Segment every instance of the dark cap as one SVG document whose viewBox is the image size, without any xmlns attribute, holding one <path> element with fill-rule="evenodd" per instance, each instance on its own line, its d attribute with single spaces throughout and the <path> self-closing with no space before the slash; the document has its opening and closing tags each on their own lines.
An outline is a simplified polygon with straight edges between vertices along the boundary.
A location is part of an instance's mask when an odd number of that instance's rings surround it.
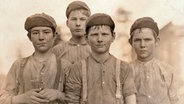
<svg viewBox="0 0 184 104">
<path fill-rule="evenodd" d="M 25 24 L 24 26 L 27 31 L 29 32 L 30 29 L 37 26 L 43 26 L 50 27 L 56 30 L 56 28 L 57 26 L 55 21 L 54 18 L 44 13 L 40 13 L 42 14 L 36 14 L 32 15 L 26 19 Z"/>
<path fill-rule="evenodd" d="M 85 3 L 81 1 L 73 1 L 73 2 L 69 4 L 66 10 L 66 16 L 68 19 L 70 12 L 71 14 L 71 11 L 78 9 L 82 9 L 86 10 L 90 12 L 90 10 L 86 3 Z"/>
<path fill-rule="evenodd" d="M 156 22 L 151 18 L 149 17 L 144 17 L 137 19 L 133 24 L 131 27 L 130 32 L 130 36 L 134 30 L 142 28 L 149 28 L 155 31 L 158 37 L 159 31 L 159 29 Z"/>
<path fill-rule="evenodd" d="M 88 31 L 90 27 L 100 25 L 105 25 L 109 26 L 113 31 L 115 27 L 115 24 L 111 17 L 109 15 L 102 13 L 97 13 L 95 14 L 94 14 L 88 18 L 88 20 L 86 22 L 86 33 Z"/>
</svg>

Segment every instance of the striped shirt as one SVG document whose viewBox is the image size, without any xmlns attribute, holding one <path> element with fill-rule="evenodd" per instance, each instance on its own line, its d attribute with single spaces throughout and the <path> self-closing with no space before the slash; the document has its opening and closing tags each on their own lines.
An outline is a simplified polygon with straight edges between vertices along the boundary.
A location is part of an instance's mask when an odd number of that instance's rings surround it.
<svg viewBox="0 0 184 104">
<path fill-rule="evenodd" d="M 62 44 L 59 44 L 54 47 L 53 48 L 52 50 L 54 54 L 60 58 L 65 59 L 72 63 L 72 64 L 77 61 L 81 61 L 79 60 L 84 59 L 88 57 L 91 52 L 90 46 L 88 45 L 86 41 L 81 44 L 78 44 L 74 42 L 70 39 L 69 41 Z"/>
<path fill-rule="evenodd" d="M 15 61 L 10 70 L 7 76 L 2 88 L 2 92 L 0 94 L 0 104 L 12 104 L 11 101 L 12 96 L 14 96 L 22 94 L 32 89 L 40 88 L 40 87 L 44 88 L 48 88 L 53 89 L 57 71 L 57 68 L 56 57 L 53 53 L 48 60 L 44 62 L 40 62 L 33 57 L 33 55 L 29 56 L 26 63 L 25 64 L 22 79 L 23 82 L 20 82 L 19 78 L 20 76 L 20 72 L 23 59 L 19 59 Z M 69 71 L 70 70 L 66 70 L 69 68 L 65 68 L 71 64 L 68 61 L 61 59 L 61 70 L 66 76 Z M 62 75 L 61 73 L 58 90 L 60 90 L 62 93 L 63 91 L 63 82 L 64 80 Z M 51 103 L 47 103 L 49 104 L 53 104 L 52 101 Z M 25 85 L 23 85 L 19 83 L 23 83 Z M 54 104 L 56 104 L 55 102 Z"/>
<path fill-rule="evenodd" d="M 177 93 L 175 83 L 176 83 L 174 79 L 175 79 L 175 75 L 171 72 L 174 71 L 171 67 L 164 63 L 163 63 L 156 59 L 152 59 L 151 61 L 147 62 L 142 62 L 137 60 L 132 63 L 134 76 L 135 83 L 137 90 L 136 98 L 137 100 L 137 104 L 176 104 L 173 102 L 177 101 Z"/>
<path fill-rule="evenodd" d="M 87 104 L 116 104 L 116 59 L 115 57 L 111 55 L 103 62 L 101 62 L 96 59 L 91 55 L 86 59 L 87 71 Z M 71 103 L 79 103 L 82 99 L 81 100 L 82 94 L 82 66 L 81 62 L 78 62 L 69 67 L 70 69 L 70 73 L 66 80 L 66 88 L 65 86 L 66 94 L 66 100 Z M 136 93 L 136 90 L 133 79 L 132 71 L 129 66 L 126 62 L 121 62 L 120 71 L 120 80 L 122 87 L 122 93 L 124 97 L 127 97 L 128 96 Z"/>
</svg>

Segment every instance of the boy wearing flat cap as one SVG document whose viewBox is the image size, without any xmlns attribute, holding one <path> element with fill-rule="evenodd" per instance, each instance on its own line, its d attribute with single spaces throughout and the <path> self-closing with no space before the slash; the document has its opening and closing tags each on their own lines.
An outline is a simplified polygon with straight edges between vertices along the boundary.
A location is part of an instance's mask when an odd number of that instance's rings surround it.
<svg viewBox="0 0 184 104">
<path fill-rule="evenodd" d="M 86 3 L 85 3 L 81 1 L 75 1 L 71 3 L 70 3 L 67 8 L 66 13 L 67 20 L 66 23 L 71 32 L 72 36 L 70 40 L 67 42 L 63 44 L 60 44 L 56 46 L 53 48 L 53 52 L 59 57 L 61 57 L 65 59 L 70 61 L 73 64 L 75 62 L 85 58 L 91 53 L 90 48 L 85 39 L 85 35 L 84 37 L 85 31 L 85 23 L 87 19 L 90 15 L 91 13 L 89 8 Z"/>
<path fill-rule="evenodd" d="M 130 37 L 129 41 L 135 51 L 137 55 L 137 59 L 131 63 L 133 67 L 133 70 L 135 83 L 137 90 L 136 98 L 137 100 L 137 104 L 174 104 L 177 100 L 177 93 L 175 87 L 175 76 L 173 73 L 174 70 L 168 65 L 158 60 L 154 57 L 155 49 L 158 44 L 159 40 L 160 40 L 158 36 L 159 34 L 159 30 L 157 24 L 152 18 L 148 17 L 144 17 L 136 20 L 131 27 L 130 32 Z"/>
<path fill-rule="evenodd" d="M 124 100 L 127 104 L 135 104 L 136 100 L 135 97 L 136 89 L 134 85 L 133 76 L 132 71 L 127 63 L 119 60 L 109 53 L 109 49 L 111 44 L 114 40 L 115 39 L 115 35 L 114 30 L 115 26 L 114 22 L 110 16 L 106 14 L 102 13 L 97 13 L 88 18 L 87 22 L 86 23 L 86 39 L 88 43 L 91 47 L 92 52 L 86 59 L 76 63 L 69 67 L 70 71 L 70 73 L 66 80 L 66 87 L 65 85 L 66 93 L 66 99 L 69 103 L 70 104 L 123 104 Z"/>
<path fill-rule="evenodd" d="M 62 59 L 58 59 L 51 51 L 50 49 L 52 48 L 56 35 L 55 31 L 56 27 L 56 23 L 54 19 L 50 16 L 44 13 L 40 13 L 42 14 L 35 14 L 27 18 L 25 22 L 25 28 L 28 32 L 27 36 L 32 43 L 34 47 L 35 50 L 33 54 L 27 57 L 16 60 L 12 66 L 7 76 L 0 95 L 0 104 L 57 104 L 64 101 L 64 97 L 63 88 L 65 70 L 68 65 L 69 67 L 69 62 Z"/>
</svg>

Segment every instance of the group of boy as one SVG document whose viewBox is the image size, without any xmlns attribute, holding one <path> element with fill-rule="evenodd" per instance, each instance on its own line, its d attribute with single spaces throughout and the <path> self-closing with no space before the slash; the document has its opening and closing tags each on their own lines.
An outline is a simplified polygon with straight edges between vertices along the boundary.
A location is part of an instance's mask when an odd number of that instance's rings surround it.
<svg viewBox="0 0 184 104">
<path fill-rule="evenodd" d="M 176 92 L 173 70 L 170 66 L 161 62 L 154 57 L 155 49 L 159 41 L 159 29 L 156 22 L 151 17 L 145 17 L 137 19 L 132 25 L 130 31 L 130 37 L 129 42 L 137 55 L 137 59 L 130 64 L 120 60 L 109 53 L 109 49 L 116 36 L 114 29 L 115 29 L 115 24 L 110 15 L 103 13 L 97 13 L 92 15 L 87 4 L 81 1 L 74 1 L 67 6 L 66 13 L 67 20 L 66 23 L 70 30 L 72 36 L 70 40 L 64 43 L 59 44 L 53 47 L 53 45 L 57 35 L 56 28 L 57 26 L 54 18 L 44 13 L 32 15 L 25 20 L 25 28 L 28 32 L 27 36 L 32 43 L 35 50 L 33 54 L 27 57 L 16 60 L 8 73 L 0 95 L 0 104 L 174 104 L 177 100 L 177 90 Z"/>
</svg>

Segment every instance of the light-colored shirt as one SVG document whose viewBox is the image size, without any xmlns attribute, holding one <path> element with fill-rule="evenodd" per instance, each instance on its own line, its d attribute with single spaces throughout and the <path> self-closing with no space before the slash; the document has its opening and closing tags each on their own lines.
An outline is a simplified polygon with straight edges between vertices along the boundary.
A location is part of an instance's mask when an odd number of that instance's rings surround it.
<svg viewBox="0 0 184 104">
<path fill-rule="evenodd" d="M 11 98 L 16 95 L 22 94 L 32 89 L 39 88 L 39 87 L 46 88 L 50 88 L 52 89 L 54 87 L 55 77 L 56 79 L 57 67 L 56 57 L 53 53 L 46 62 L 39 62 L 33 55 L 29 56 L 26 63 L 25 64 L 22 76 L 23 80 L 19 80 L 20 76 L 20 70 L 22 63 L 23 59 L 19 59 L 14 62 L 9 72 L 8 72 L 4 85 L 3 83 L 2 91 L 0 94 L 0 104 L 11 104 Z M 67 68 L 70 64 L 68 61 L 61 59 L 61 73 L 63 73 L 67 75 L 68 71 Z M 63 91 L 63 86 L 64 80 L 62 76 L 64 74 L 61 74 L 61 75 L 58 88 L 61 91 Z M 19 82 L 22 81 L 24 82 Z M 20 84 L 21 83 L 23 84 Z"/>
<path fill-rule="evenodd" d="M 91 52 L 90 46 L 88 45 L 86 41 L 80 44 L 78 44 L 74 42 L 70 39 L 69 41 L 61 44 L 59 44 L 54 47 L 53 48 L 52 50 L 54 54 L 60 58 L 65 59 L 69 61 L 73 64 L 73 63 L 82 60 L 80 59 L 84 59 L 88 57 Z"/>
<path fill-rule="evenodd" d="M 104 62 L 100 62 L 90 55 L 86 60 L 87 69 L 87 104 L 116 104 L 116 70 L 115 68 L 116 66 L 115 61 L 116 63 L 116 59 L 114 56 L 110 55 Z M 81 62 L 78 62 L 70 67 L 70 73 L 66 81 L 66 88 L 65 86 L 66 92 L 66 98 L 68 102 L 75 103 L 79 103 L 82 99 L 81 100 L 82 94 L 82 66 Z M 136 90 L 133 79 L 132 72 L 128 64 L 124 62 L 121 62 L 120 71 L 120 80 L 122 87 L 122 93 L 124 97 L 134 94 L 135 94 Z"/>
<path fill-rule="evenodd" d="M 177 97 L 177 93 L 175 83 L 175 77 L 173 73 L 174 69 L 166 64 L 156 59 L 152 59 L 151 61 L 147 62 L 142 62 L 137 60 L 132 63 L 134 76 L 135 84 L 135 85 L 137 89 L 136 100 L 137 98 L 137 104 L 174 104 L 175 101 L 176 103 Z"/>
</svg>

